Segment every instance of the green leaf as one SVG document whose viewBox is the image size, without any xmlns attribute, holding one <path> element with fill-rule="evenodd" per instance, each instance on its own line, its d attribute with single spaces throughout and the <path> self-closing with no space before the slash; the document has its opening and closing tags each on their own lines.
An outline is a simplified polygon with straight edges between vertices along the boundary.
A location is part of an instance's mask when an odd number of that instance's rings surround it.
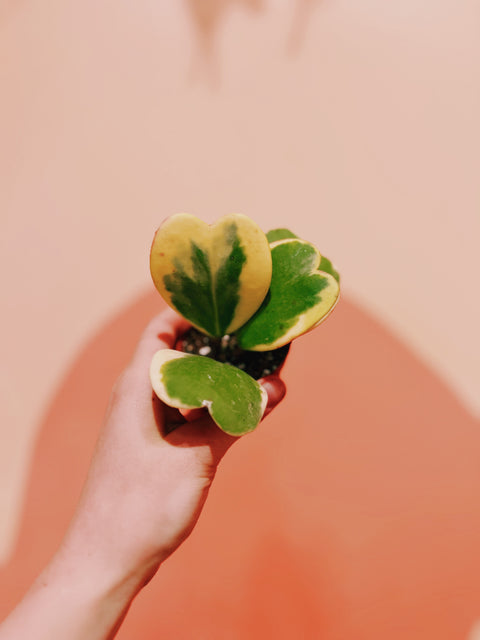
<svg viewBox="0 0 480 640">
<path fill-rule="evenodd" d="M 152 360 L 150 374 L 152 386 L 158 397 L 169 406 L 186 409 L 207 407 L 212 418 L 223 431 L 235 436 L 240 436 L 255 429 L 262 417 L 267 403 L 267 395 L 261 385 L 244 372 L 228 364 L 221 363 L 206 357 L 188 354 L 168 349 L 157 351 Z"/>
<path fill-rule="evenodd" d="M 313 245 L 300 239 L 285 239 L 272 244 L 272 279 L 270 289 L 264 302 L 255 315 L 241 328 L 236 333 L 240 346 L 247 350 L 261 351 L 278 348 L 311 329 L 324 319 L 336 304 L 339 294 L 339 284 L 335 276 L 328 272 L 319 269 L 322 262 L 321 255 Z"/>
<path fill-rule="evenodd" d="M 226 230 L 226 238 L 230 251 L 219 267 L 214 278 L 212 271 L 208 254 L 204 251 L 192 240 L 191 245 L 191 263 L 193 270 L 193 277 L 189 276 L 180 260 L 174 260 L 175 272 L 164 276 L 165 289 L 171 294 L 171 300 L 174 306 L 182 315 L 214 336 L 220 336 L 224 335 L 233 318 L 239 299 L 240 284 L 239 279 L 246 257 L 236 233 L 236 227 L 233 223 Z"/>
<path fill-rule="evenodd" d="M 334 268 L 332 263 L 329 259 L 324 256 L 322 256 L 320 261 L 319 270 L 331 274 L 335 279 L 340 284 L 340 275 L 336 269 Z"/>
<path fill-rule="evenodd" d="M 285 228 L 279 228 L 271 230 L 267 234 L 267 238 L 270 244 L 277 241 L 285 239 L 294 238 L 298 238 L 295 234 L 289 230 Z"/>
<path fill-rule="evenodd" d="M 195 326 L 206 333 L 218 337 L 230 333 L 247 321 L 259 307 L 267 293 L 271 277 L 271 257 L 269 245 L 266 237 L 256 224 L 245 216 L 234 214 L 221 218 L 218 222 L 210 226 L 190 214 L 178 214 L 166 220 L 156 233 L 150 255 L 150 269 L 155 285 L 168 304 L 175 309 Z"/>
</svg>

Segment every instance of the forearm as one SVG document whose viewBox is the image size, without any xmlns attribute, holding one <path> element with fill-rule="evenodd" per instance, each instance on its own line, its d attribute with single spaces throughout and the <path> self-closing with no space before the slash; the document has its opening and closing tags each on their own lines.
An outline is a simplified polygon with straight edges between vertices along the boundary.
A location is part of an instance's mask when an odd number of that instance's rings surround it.
<svg viewBox="0 0 480 640">
<path fill-rule="evenodd" d="M 97 567 L 91 566 L 88 558 L 83 559 L 69 557 L 61 550 L 34 583 L 21 602 L 0 627 L 0 640 L 25 640 L 33 638 L 40 640 L 64 639 L 73 640 L 109 640 L 114 637 L 124 618 L 132 601 L 148 578 L 135 576 L 121 577 L 114 576 L 111 572 L 103 572 Z M 152 575 L 156 568 L 152 568 Z"/>
</svg>

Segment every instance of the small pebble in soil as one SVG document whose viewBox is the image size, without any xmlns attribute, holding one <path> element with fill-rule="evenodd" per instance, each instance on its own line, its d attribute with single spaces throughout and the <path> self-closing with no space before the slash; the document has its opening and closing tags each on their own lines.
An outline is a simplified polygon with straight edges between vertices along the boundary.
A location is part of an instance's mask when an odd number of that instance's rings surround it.
<svg viewBox="0 0 480 640">
<path fill-rule="evenodd" d="M 198 354 L 200 355 L 207 356 L 211 353 L 211 349 L 208 345 L 204 345 L 198 349 Z"/>
<path fill-rule="evenodd" d="M 218 338 L 207 336 L 196 329 L 192 328 L 181 336 L 177 344 L 177 349 L 184 352 L 206 356 L 221 362 L 226 362 L 244 371 L 256 380 L 271 374 L 283 363 L 288 353 L 290 344 L 284 346 L 274 350 L 259 352 L 243 350 L 239 347 L 235 335 Z"/>
</svg>

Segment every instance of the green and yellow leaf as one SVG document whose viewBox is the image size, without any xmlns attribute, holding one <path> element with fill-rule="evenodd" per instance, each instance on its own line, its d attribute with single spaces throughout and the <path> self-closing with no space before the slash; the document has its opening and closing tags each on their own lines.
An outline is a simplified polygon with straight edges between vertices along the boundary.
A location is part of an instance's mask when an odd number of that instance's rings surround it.
<svg viewBox="0 0 480 640">
<path fill-rule="evenodd" d="M 329 261 L 323 258 L 313 245 L 297 238 L 292 237 L 271 243 L 272 262 L 273 268 L 270 289 L 265 301 L 255 315 L 242 327 L 236 333 L 240 346 L 245 350 L 262 351 L 279 348 L 316 326 L 331 312 L 339 297 L 339 277 Z"/>
<path fill-rule="evenodd" d="M 191 214 L 176 214 L 165 221 L 155 234 L 150 255 L 150 269 L 154 284 L 166 302 L 199 329 L 210 335 L 218 337 L 231 333 L 244 324 L 259 308 L 267 293 L 270 284 L 272 267 L 270 249 L 266 236 L 252 220 L 242 214 L 229 214 L 210 226 Z"/>
<path fill-rule="evenodd" d="M 168 349 L 157 351 L 151 362 L 150 375 L 152 386 L 157 396 L 167 405 L 181 409 L 190 409 L 206 407 L 216 424 L 225 432 L 235 436 L 240 436 L 255 429 L 262 417 L 267 403 L 267 394 L 260 384 L 244 372 L 228 364 L 218 362 L 207 357 L 188 354 Z"/>
<path fill-rule="evenodd" d="M 292 238 L 299 238 L 295 234 L 288 229 L 284 228 L 279 228 L 268 231 L 266 235 L 269 242 L 271 244 L 280 240 Z"/>
<path fill-rule="evenodd" d="M 340 283 L 340 275 L 334 267 L 332 263 L 329 259 L 322 255 L 319 266 L 319 271 L 322 271 L 328 273 L 333 276 L 338 283 Z"/>
</svg>

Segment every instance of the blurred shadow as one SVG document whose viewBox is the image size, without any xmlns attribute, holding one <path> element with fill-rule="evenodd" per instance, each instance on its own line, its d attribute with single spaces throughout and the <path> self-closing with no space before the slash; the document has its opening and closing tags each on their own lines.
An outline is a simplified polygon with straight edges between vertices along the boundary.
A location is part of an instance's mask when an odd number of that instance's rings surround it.
<svg viewBox="0 0 480 640">
<path fill-rule="evenodd" d="M 235 5 L 240 5 L 249 10 L 258 12 L 264 7 L 264 0 L 185 0 L 186 7 L 196 30 L 196 46 L 192 55 L 191 79 L 195 81 L 199 79 L 205 80 L 213 86 L 219 85 L 220 77 L 220 71 L 216 48 L 218 33 L 228 14 Z"/>
<path fill-rule="evenodd" d="M 0 28 L 4 27 L 13 16 L 24 4 L 24 0 L 4 0 L 0 4 Z"/>
<path fill-rule="evenodd" d="M 287 51 L 290 55 L 294 55 L 298 54 L 305 39 L 309 20 L 314 10 L 321 0 L 297 0 L 293 21 L 287 43 Z"/>
</svg>

